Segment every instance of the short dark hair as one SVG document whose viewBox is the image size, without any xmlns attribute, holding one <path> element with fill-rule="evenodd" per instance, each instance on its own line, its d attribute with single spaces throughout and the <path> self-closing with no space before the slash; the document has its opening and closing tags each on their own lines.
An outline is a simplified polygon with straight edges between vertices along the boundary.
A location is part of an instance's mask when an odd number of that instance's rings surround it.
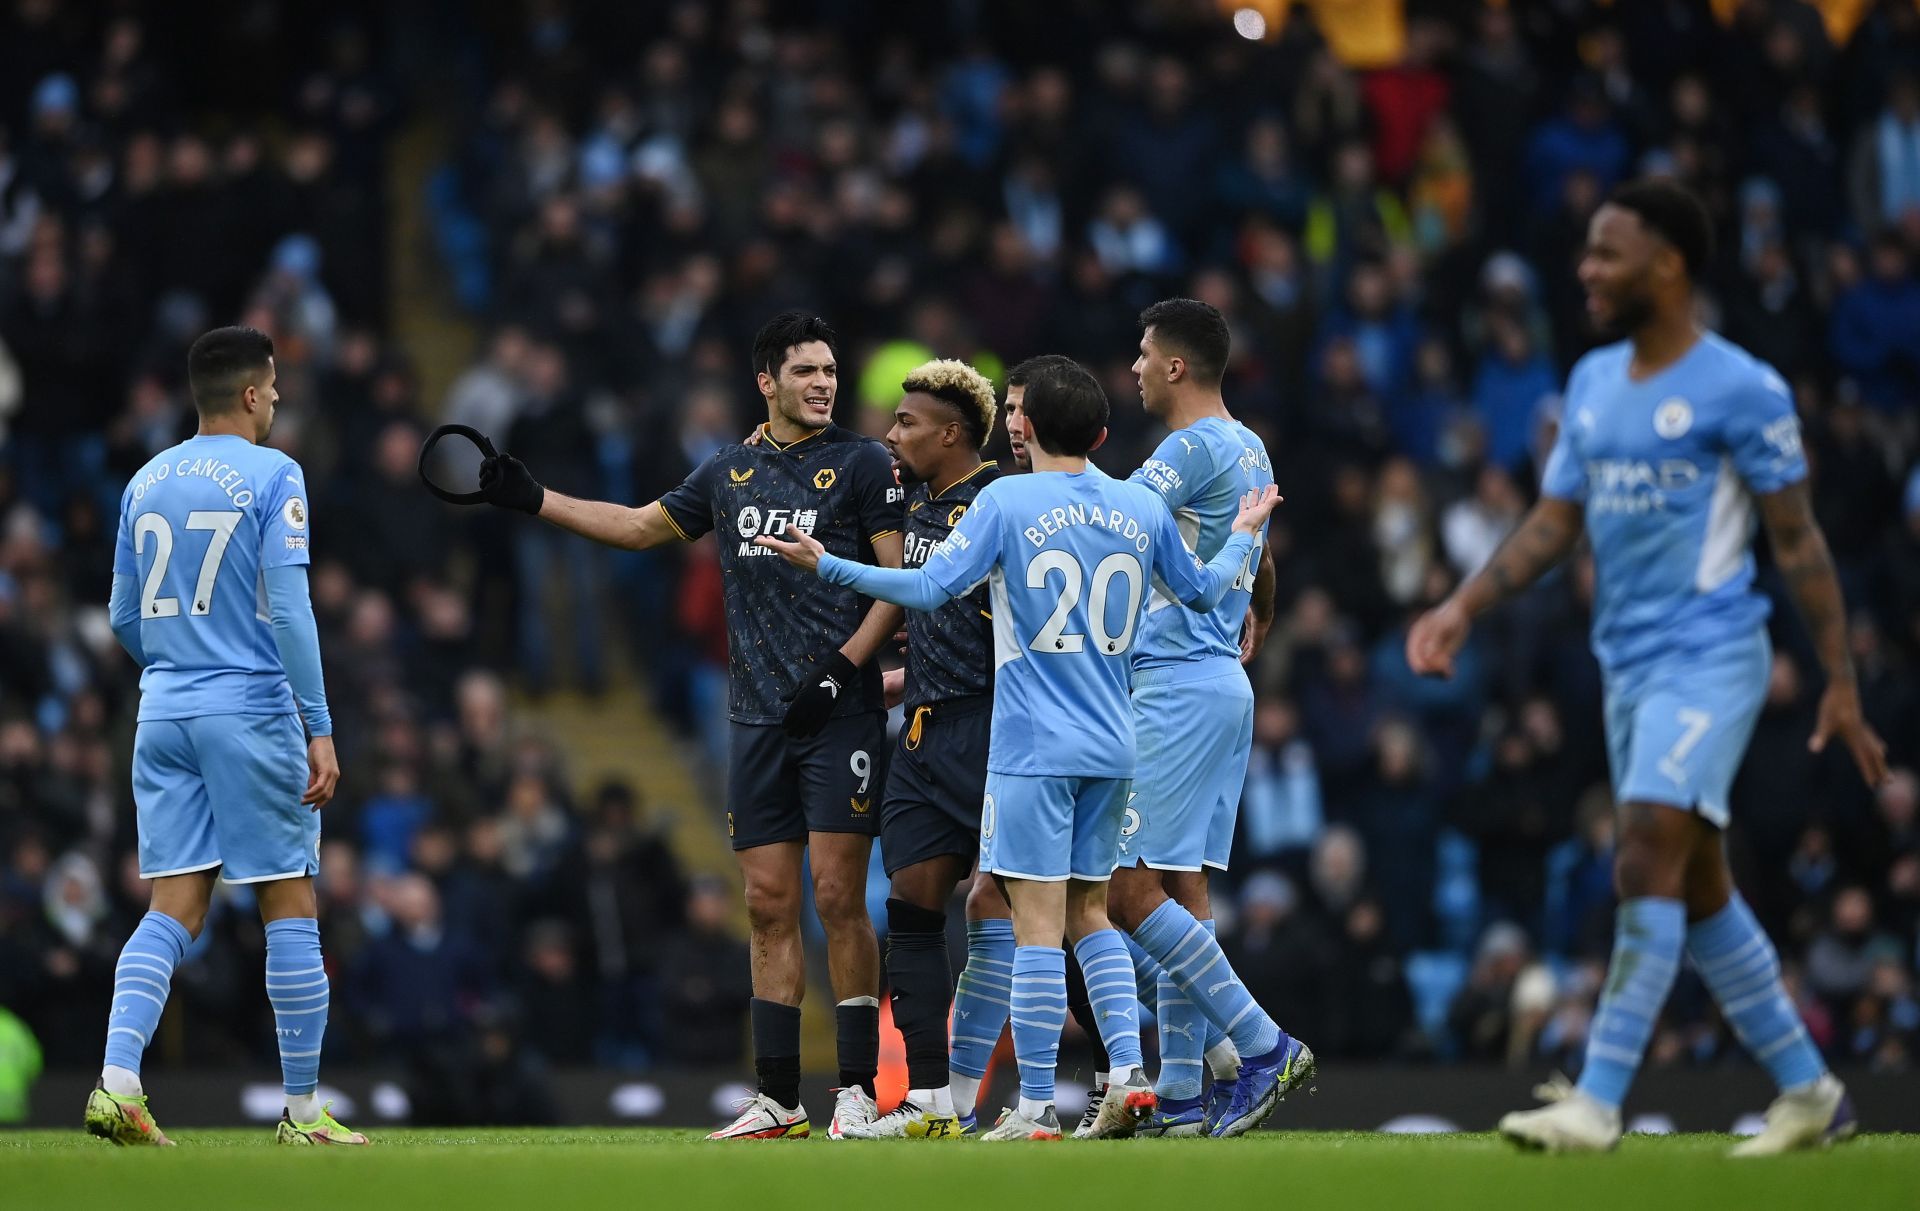
<svg viewBox="0 0 1920 1211">
<path fill-rule="evenodd" d="M 1044 354 L 1028 358 L 1016 364 L 1007 374 L 1007 387 L 1026 387 L 1037 375 L 1077 365 L 1070 357 L 1058 354 Z"/>
<path fill-rule="evenodd" d="M 1094 374 L 1079 364 L 1063 357 L 1058 364 L 1046 365 L 1028 381 L 1022 409 L 1035 442 L 1050 453 L 1065 457 L 1083 457 L 1095 447 L 1106 427 L 1110 412 L 1107 399 Z"/>
<path fill-rule="evenodd" d="M 824 342 L 837 357 L 837 338 L 831 327 L 820 316 L 798 311 L 787 311 L 774 316 L 757 333 L 753 346 L 753 369 L 756 374 L 764 372 L 777 380 L 791 348 L 814 341 Z"/>
<path fill-rule="evenodd" d="M 1611 204 L 1634 213 L 1643 225 L 1675 247 L 1682 255 L 1689 278 L 1696 278 L 1705 270 L 1713 252 L 1713 224 L 1706 207 L 1694 193 L 1673 181 L 1649 179 L 1627 183 L 1615 189 L 1608 199 Z"/>
<path fill-rule="evenodd" d="M 210 330 L 195 341 L 188 352 L 188 374 L 190 390 L 197 408 L 203 414 L 219 413 L 232 407 L 241 391 L 264 374 L 274 353 L 273 341 L 266 334 L 252 327 L 231 326 Z"/>
<path fill-rule="evenodd" d="M 1218 309 L 1202 301 L 1186 298 L 1172 298 L 1155 303 L 1140 313 L 1139 320 L 1143 330 L 1152 330 L 1155 342 L 1186 360 L 1197 382 L 1210 386 L 1221 382 L 1230 352 L 1230 336 L 1227 323 Z"/>
</svg>

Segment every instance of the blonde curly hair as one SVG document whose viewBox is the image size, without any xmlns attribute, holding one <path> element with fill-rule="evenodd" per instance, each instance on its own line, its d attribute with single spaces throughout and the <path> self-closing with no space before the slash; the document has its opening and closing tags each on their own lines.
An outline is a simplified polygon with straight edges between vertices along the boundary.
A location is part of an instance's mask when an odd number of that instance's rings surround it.
<svg viewBox="0 0 1920 1211">
<path fill-rule="evenodd" d="M 924 393 L 952 405 L 961 412 L 977 447 L 984 445 L 992 431 L 997 411 L 996 393 L 992 383 L 980 372 L 965 362 L 955 359 L 939 359 L 922 364 L 910 372 L 901 383 L 905 393 Z"/>
</svg>

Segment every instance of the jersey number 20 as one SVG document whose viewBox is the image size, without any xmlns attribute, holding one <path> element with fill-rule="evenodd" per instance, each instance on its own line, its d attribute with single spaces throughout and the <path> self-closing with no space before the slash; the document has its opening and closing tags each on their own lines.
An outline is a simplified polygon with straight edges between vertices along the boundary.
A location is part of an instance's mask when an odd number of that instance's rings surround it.
<svg viewBox="0 0 1920 1211">
<path fill-rule="evenodd" d="M 1145 577 L 1138 557 L 1122 551 L 1104 557 L 1088 579 L 1077 559 L 1063 550 L 1049 550 L 1038 555 L 1027 565 L 1026 584 L 1031 589 L 1045 589 L 1050 572 L 1059 571 L 1063 588 L 1051 614 L 1028 648 L 1042 653 L 1078 653 L 1083 651 L 1086 636 L 1065 631 L 1073 610 L 1079 603 L 1083 586 L 1090 587 L 1087 603 L 1088 628 L 1097 648 L 1112 655 L 1130 647 L 1138 619 Z M 1106 625 L 1108 600 L 1115 578 L 1125 578 L 1124 626 L 1118 636 L 1107 632 Z"/>
<path fill-rule="evenodd" d="M 151 512 L 139 515 L 135 523 L 136 553 L 145 554 L 150 535 L 155 547 L 154 561 L 143 582 L 139 615 L 144 619 L 174 617 L 180 614 L 179 598 L 157 596 L 172 558 L 174 542 L 173 528 L 163 515 Z M 191 616 L 202 616 L 210 614 L 213 591 L 221 564 L 233 534 L 243 515 L 239 512 L 195 510 L 187 514 L 186 529 L 210 531 L 211 535 L 195 587 Z"/>
</svg>

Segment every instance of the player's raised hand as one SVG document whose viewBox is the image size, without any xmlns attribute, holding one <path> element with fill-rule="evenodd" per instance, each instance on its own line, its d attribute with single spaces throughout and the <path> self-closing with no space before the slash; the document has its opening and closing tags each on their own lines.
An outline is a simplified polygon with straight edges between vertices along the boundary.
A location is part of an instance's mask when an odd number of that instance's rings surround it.
<svg viewBox="0 0 1920 1211">
<path fill-rule="evenodd" d="M 1242 496 L 1240 510 L 1232 526 L 1235 531 L 1251 534 L 1257 533 L 1283 498 L 1275 485 L 1268 485 L 1264 488 L 1251 490 Z"/>
<path fill-rule="evenodd" d="M 545 490 L 521 461 L 510 455 L 495 455 L 482 460 L 479 472 L 479 486 L 488 503 L 498 507 L 512 509 L 534 515 L 538 514 L 544 502 Z"/>
<path fill-rule="evenodd" d="M 309 782 L 300 802 L 317 811 L 333 797 L 340 775 L 340 770 L 332 738 L 328 735 L 311 738 L 308 746 Z"/>
<path fill-rule="evenodd" d="M 1878 787 L 1887 779 L 1886 745 L 1864 718 L 1856 683 L 1849 681 L 1830 681 L 1819 702 L 1815 726 L 1808 744 L 1810 752 L 1822 753 L 1831 738 L 1838 737 L 1845 743 L 1864 779 L 1870 787 Z"/>
<path fill-rule="evenodd" d="M 795 536 L 792 541 L 783 541 L 767 535 L 760 536 L 754 540 L 756 544 L 774 551 L 791 564 L 811 572 L 817 572 L 820 558 L 825 552 L 824 547 L 810 535 L 802 531 L 789 529 L 788 533 Z"/>
<path fill-rule="evenodd" d="M 1421 615 L 1409 630 L 1406 645 L 1406 657 L 1409 667 L 1418 675 L 1450 678 L 1454 671 L 1454 657 L 1465 643 L 1471 628 L 1471 620 L 1464 609 L 1450 599 Z"/>
</svg>

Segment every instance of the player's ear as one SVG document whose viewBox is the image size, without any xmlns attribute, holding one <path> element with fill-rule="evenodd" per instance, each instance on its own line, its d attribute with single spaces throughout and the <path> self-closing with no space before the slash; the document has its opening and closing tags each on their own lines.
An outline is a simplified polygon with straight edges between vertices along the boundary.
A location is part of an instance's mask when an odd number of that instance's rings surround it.
<svg viewBox="0 0 1920 1211">
<path fill-rule="evenodd" d="M 1175 356 L 1168 359 L 1167 381 L 1171 383 L 1179 381 L 1186 377 L 1187 366 L 1183 358 Z"/>
<path fill-rule="evenodd" d="M 1089 448 L 1089 453 L 1099 449 L 1104 443 L 1107 438 L 1109 432 L 1107 428 L 1103 427 L 1099 435 Z"/>
<path fill-rule="evenodd" d="M 772 399 L 775 393 L 776 382 L 765 370 L 756 373 L 756 384 L 761 395 L 766 399 Z"/>
<path fill-rule="evenodd" d="M 1687 275 L 1685 259 L 1679 249 L 1670 244 L 1664 244 L 1657 252 L 1662 275 L 1670 280 L 1684 280 Z"/>
</svg>

